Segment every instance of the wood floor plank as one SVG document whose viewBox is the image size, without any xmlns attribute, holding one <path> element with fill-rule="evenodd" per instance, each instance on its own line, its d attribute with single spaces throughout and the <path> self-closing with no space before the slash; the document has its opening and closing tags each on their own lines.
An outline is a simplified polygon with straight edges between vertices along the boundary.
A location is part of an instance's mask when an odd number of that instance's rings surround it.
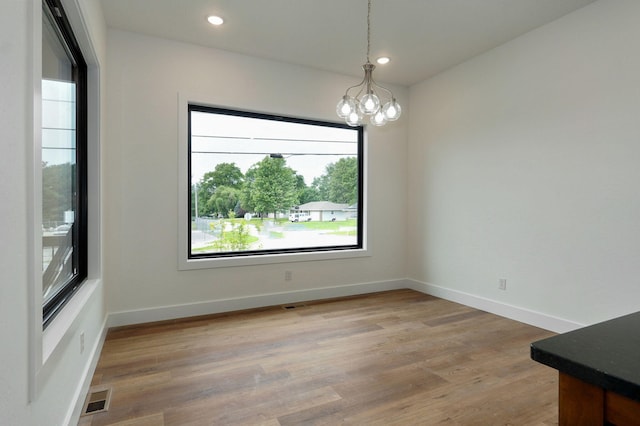
<svg viewBox="0 0 640 426">
<path fill-rule="evenodd" d="M 277 307 L 110 329 L 91 384 L 113 387 L 109 411 L 81 418 L 81 426 L 134 425 L 198 426 L 203 425 L 415 425 L 557 425 L 557 376 L 555 371 L 529 360 L 529 343 L 553 334 L 543 330 L 410 290 L 400 290 L 326 301 L 308 302 L 290 311 Z"/>
</svg>

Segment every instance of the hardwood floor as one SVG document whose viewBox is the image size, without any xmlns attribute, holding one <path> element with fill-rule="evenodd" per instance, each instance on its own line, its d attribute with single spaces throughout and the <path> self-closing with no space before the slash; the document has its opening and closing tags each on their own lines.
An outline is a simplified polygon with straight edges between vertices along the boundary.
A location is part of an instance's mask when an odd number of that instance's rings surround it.
<svg viewBox="0 0 640 426">
<path fill-rule="evenodd" d="M 529 359 L 529 343 L 550 336 L 550 332 L 410 290 L 401 290 L 328 301 L 314 302 L 288 310 L 281 307 L 114 329 L 110 329 L 91 385 L 105 385 L 113 388 L 109 411 L 81 417 L 80 426 L 246 425 L 557 425 L 558 373 Z"/>
</svg>

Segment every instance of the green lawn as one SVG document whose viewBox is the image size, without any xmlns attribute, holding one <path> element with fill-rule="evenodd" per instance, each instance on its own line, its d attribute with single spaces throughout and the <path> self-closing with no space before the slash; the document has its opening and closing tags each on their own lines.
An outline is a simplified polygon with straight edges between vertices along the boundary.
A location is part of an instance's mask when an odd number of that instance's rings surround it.
<svg viewBox="0 0 640 426">
<path fill-rule="evenodd" d="M 303 225 L 306 229 L 315 230 L 326 230 L 338 232 L 341 227 L 357 227 L 357 223 L 356 219 L 349 219 L 345 221 L 326 222 L 312 221 L 307 222 L 295 223 L 287 222 L 291 225 L 296 225 L 298 226 Z"/>
</svg>

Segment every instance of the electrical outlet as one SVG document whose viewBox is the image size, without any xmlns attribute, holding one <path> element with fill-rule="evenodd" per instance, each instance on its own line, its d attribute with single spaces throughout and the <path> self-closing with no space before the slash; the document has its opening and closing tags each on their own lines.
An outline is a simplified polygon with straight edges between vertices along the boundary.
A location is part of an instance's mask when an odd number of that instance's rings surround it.
<svg viewBox="0 0 640 426">
<path fill-rule="evenodd" d="M 285 278 L 284 276 L 285 281 L 291 281 L 292 279 L 292 271 L 287 270 L 286 272 L 285 270 Z"/>
<path fill-rule="evenodd" d="M 84 331 L 80 333 L 80 351 L 81 355 L 84 351 L 85 347 L 85 335 Z"/>
<path fill-rule="evenodd" d="M 498 289 L 506 291 L 507 287 L 507 280 L 503 278 L 500 278 L 498 284 Z"/>
</svg>

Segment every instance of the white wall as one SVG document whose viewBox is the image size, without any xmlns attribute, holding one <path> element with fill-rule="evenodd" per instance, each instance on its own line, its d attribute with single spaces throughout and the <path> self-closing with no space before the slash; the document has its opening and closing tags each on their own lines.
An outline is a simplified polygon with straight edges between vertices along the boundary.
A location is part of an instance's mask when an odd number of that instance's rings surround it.
<svg viewBox="0 0 640 426">
<path fill-rule="evenodd" d="M 109 29 L 107 82 L 108 96 L 108 137 L 105 154 L 105 250 L 105 279 L 108 291 L 108 305 L 116 324 L 200 313 L 213 309 L 212 302 L 221 301 L 221 309 L 247 305 L 225 304 L 227 300 L 270 295 L 274 297 L 260 300 L 277 303 L 285 297 L 282 293 L 326 289 L 318 293 L 304 293 L 299 296 L 342 294 L 347 286 L 375 289 L 370 283 L 386 283 L 405 277 L 405 228 L 403 210 L 406 203 L 406 168 L 407 118 L 369 133 L 369 168 L 371 239 L 373 256 L 359 259 L 178 271 L 177 235 L 178 127 L 178 93 L 191 94 L 221 105 L 244 109 L 337 121 L 335 105 L 347 87 L 356 83 L 357 79 L 285 64 Z M 408 103 L 408 89 L 394 88 L 401 102 Z M 284 283 L 284 269 L 292 271 L 293 281 Z M 172 310 L 163 307 L 196 304 Z"/>
<path fill-rule="evenodd" d="M 15 0 L 4 2 L 0 16 L 0 127 L 0 170 L 2 174 L 0 181 L 0 221 L 2 225 L 0 251 L 0 393 L 0 424 L 10 426 L 62 425 L 73 419 L 75 404 L 82 391 L 92 360 L 92 353 L 99 344 L 106 313 L 104 308 L 102 287 L 100 283 L 100 263 L 99 252 L 91 258 L 93 285 L 85 304 L 78 304 L 73 316 L 62 329 L 47 360 L 44 364 L 41 343 L 44 336 L 39 326 L 32 327 L 32 319 L 38 315 L 28 304 L 34 299 L 32 289 L 38 285 L 37 277 L 41 272 L 32 268 L 36 261 L 31 247 L 29 230 L 33 227 L 32 199 L 34 194 L 33 165 L 34 142 L 39 127 L 34 110 L 34 102 L 38 102 L 41 7 L 40 0 Z M 81 0 L 79 4 L 68 0 L 64 3 L 83 10 L 73 21 L 74 30 L 80 33 L 90 28 L 82 37 L 90 37 L 98 53 L 104 53 L 104 25 L 97 0 Z M 85 351 L 80 355 L 79 336 L 80 331 L 85 331 Z M 99 200 L 92 200 L 93 209 L 90 214 L 99 215 Z M 100 249 L 99 233 L 93 232 L 92 243 Z M 93 10 L 91 16 L 83 15 L 86 10 Z M 94 133 L 93 142 L 97 148 L 97 138 Z M 47 330 L 60 320 L 58 316 Z M 32 366 L 29 359 L 35 360 Z"/>
<path fill-rule="evenodd" d="M 0 85 L 0 128 L 2 136 L 0 140 L 0 168 L 2 175 L 0 182 L 0 192 L 2 199 L 0 206 L 0 216 L 6 225 L 0 232 L 2 243 L 0 247 L 0 339 L 3 343 L 0 348 L 0 423 L 12 425 L 28 424 L 29 414 L 27 404 L 28 351 L 27 272 L 27 223 L 26 219 L 27 153 L 24 145 L 30 134 L 30 119 L 28 115 L 30 86 L 29 74 L 30 58 L 25 53 L 31 50 L 31 4 L 24 1 L 12 1 L 0 16 L 0 73 L 2 77 Z"/>
<path fill-rule="evenodd" d="M 415 221 L 409 213 L 409 276 L 433 289 L 456 297 L 497 302 L 585 325 L 640 309 L 640 75 L 640 2 L 633 0 L 602 0 L 419 84 L 410 89 L 409 196 L 409 212 L 421 212 Z M 507 278 L 507 291 L 498 290 L 498 278 Z"/>
</svg>

